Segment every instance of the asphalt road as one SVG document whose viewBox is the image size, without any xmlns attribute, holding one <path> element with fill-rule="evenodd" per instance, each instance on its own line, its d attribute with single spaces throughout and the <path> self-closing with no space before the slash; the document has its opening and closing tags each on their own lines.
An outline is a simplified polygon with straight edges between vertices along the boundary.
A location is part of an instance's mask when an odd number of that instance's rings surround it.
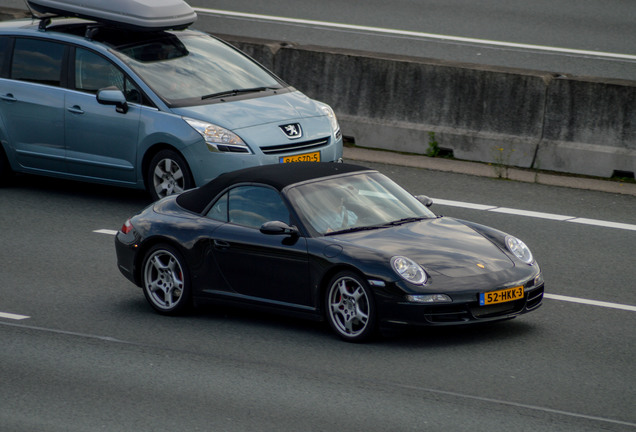
<svg viewBox="0 0 636 432">
<path fill-rule="evenodd" d="M 0 430 L 5 431 L 300 431 L 444 431 L 636 431 L 636 402 L 636 293 L 633 289 L 635 231 L 448 206 L 434 205 L 436 213 L 466 218 L 498 227 L 524 239 L 543 267 L 548 295 L 565 295 L 568 301 L 546 298 L 541 309 L 511 321 L 480 326 L 410 330 L 361 345 L 342 343 L 322 324 L 233 309 L 210 307 L 183 318 L 166 318 L 153 313 L 140 292 L 116 270 L 113 235 L 94 230 L 117 230 L 126 218 L 149 203 L 143 192 L 19 175 L 9 187 L 0 188 L 0 313 Z M 415 192 L 441 199 L 572 216 L 636 225 L 636 197 L 568 189 L 370 163 Z M 577 303 L 577 298 L 606 302 L 602 306 Z"/>
</svg>

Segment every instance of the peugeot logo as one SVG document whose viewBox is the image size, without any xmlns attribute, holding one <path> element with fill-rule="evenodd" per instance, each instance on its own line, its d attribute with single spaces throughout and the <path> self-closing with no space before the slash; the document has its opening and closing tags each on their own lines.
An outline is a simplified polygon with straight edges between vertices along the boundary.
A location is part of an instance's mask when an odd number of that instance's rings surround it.
<svg viewBox="0 0 636 432">
<path fill-rule="evenodd" d="M 299 123 L 292 123 L 294 124 L 281 125 L 279 126 L 288 138 L 292 139 L 296 139 L 302 137 L 302 131 L 301 127 Z"/>
</svg>

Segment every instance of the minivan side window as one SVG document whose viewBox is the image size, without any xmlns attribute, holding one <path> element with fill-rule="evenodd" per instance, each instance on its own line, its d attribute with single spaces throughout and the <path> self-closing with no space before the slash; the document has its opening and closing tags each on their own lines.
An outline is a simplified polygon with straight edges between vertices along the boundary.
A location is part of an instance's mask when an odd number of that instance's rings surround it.
<svg viewBox="0 0 636 432">
<path fill-rule="evenodd" d="M 108 60 L 93 52 L 82 48 L 77 48 L 75 55 L 75 87 L 77 90 L 84 91 L 96 94 L 98 90 L 108 87 L 115 86 L 123 92 L 128 102 L 138 103 L 142 103 L 141 93 L 132 82 L 124 74 L 124 73 Z"/>
<path fill-rule="evenodd" d="M 53 42 L 35 39 L 18 38 L 15 42 L 13 61 L 11 71 L 11 78 L 13 79 L 55 86 L 61 86 L 62 72 L 62 66 L 64 55 L 65 45 Z"/>
<path fill-rule="evenodd" d="M 4 78 L 8 77 L 9 55 L 10 55 L 9 50 L 10 44 L 13 40 L 8 37 L 0 37 L 0 77 Z"/>
</svg>

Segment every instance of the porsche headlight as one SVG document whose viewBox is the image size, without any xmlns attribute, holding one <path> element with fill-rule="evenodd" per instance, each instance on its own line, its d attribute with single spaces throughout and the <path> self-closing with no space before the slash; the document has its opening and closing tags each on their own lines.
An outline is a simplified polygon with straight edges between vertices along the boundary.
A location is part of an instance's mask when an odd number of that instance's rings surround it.
<svg viewBox="0 0 636 432">
<path fill-rule="evenodd" d="M 523 262 L 527 264 L 531 264 L 534 260 L 533 256 L 529 248 L 525 244 L 524 242 L 517 238 L 512 236 L 506 236 L 505 241 L 507 248 L 518 258 Z"/>
<path fill-rule="evenodd" d="M 427 276 L 422 267 L 411 259 L 401 256 L 396 256 L 391 259 L 391 264 L 396 273 L 408 282 L 419 285 L 425 284 L 427 280 Z"/>
<path fill-rule="evenodd" d="M 229 130 L 214 124 L 184 117 L 183 119 L 203 137 L 210 151 L 215 152 L 228 152 L 251 153 L 248 146 L 245 143 L 239 136 Z"/>
<path fill-rule="evenodd" d="M 317 103 L 320 108 L 328 118 L 329 119 L 331 128 L 333 132 L 337 134 L 339 132 L 340 128 L 335 113 L 332 108 L 328 105 L 321 102 L 317 102 Z"/>
</svg>

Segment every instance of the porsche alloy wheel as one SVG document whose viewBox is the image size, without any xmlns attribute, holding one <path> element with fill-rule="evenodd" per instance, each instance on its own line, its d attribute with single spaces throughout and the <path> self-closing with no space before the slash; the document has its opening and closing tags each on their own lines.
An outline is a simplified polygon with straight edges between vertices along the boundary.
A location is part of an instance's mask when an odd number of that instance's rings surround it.
<svg viewBox="0 0 636 432">
<path fill-rule="evenodd" d="M 159 245 L 149 251 L 144 261 L 142 279 L 144 294 L 147 300 L 156 311 L 165 314 L 178 314 L 186 311 L 190 306 L 190 288 L 187 270 L 179 253 L 171 247 Z"/>
<path fill-rule="evenodd" d="M 182 192 L 195 186 L 188 166 L 184 159 L 177 153 L 171 150 L 163 150 L 153 157 L 148 172 L 147 186 L 152 197 L 155 201 L 166 196 Z"/>
<path fill-rule="evenodd" d="M 372 295 L 363 280 L 353 273 L 349 272 L 342 272 L 332 279 L 326 294 L 326 313 L 328 321 L 333 330 L 344 340 L 355 342 L 365 340 L 372 336 L 375 330 L 375 305 Z"/>
</svg>

